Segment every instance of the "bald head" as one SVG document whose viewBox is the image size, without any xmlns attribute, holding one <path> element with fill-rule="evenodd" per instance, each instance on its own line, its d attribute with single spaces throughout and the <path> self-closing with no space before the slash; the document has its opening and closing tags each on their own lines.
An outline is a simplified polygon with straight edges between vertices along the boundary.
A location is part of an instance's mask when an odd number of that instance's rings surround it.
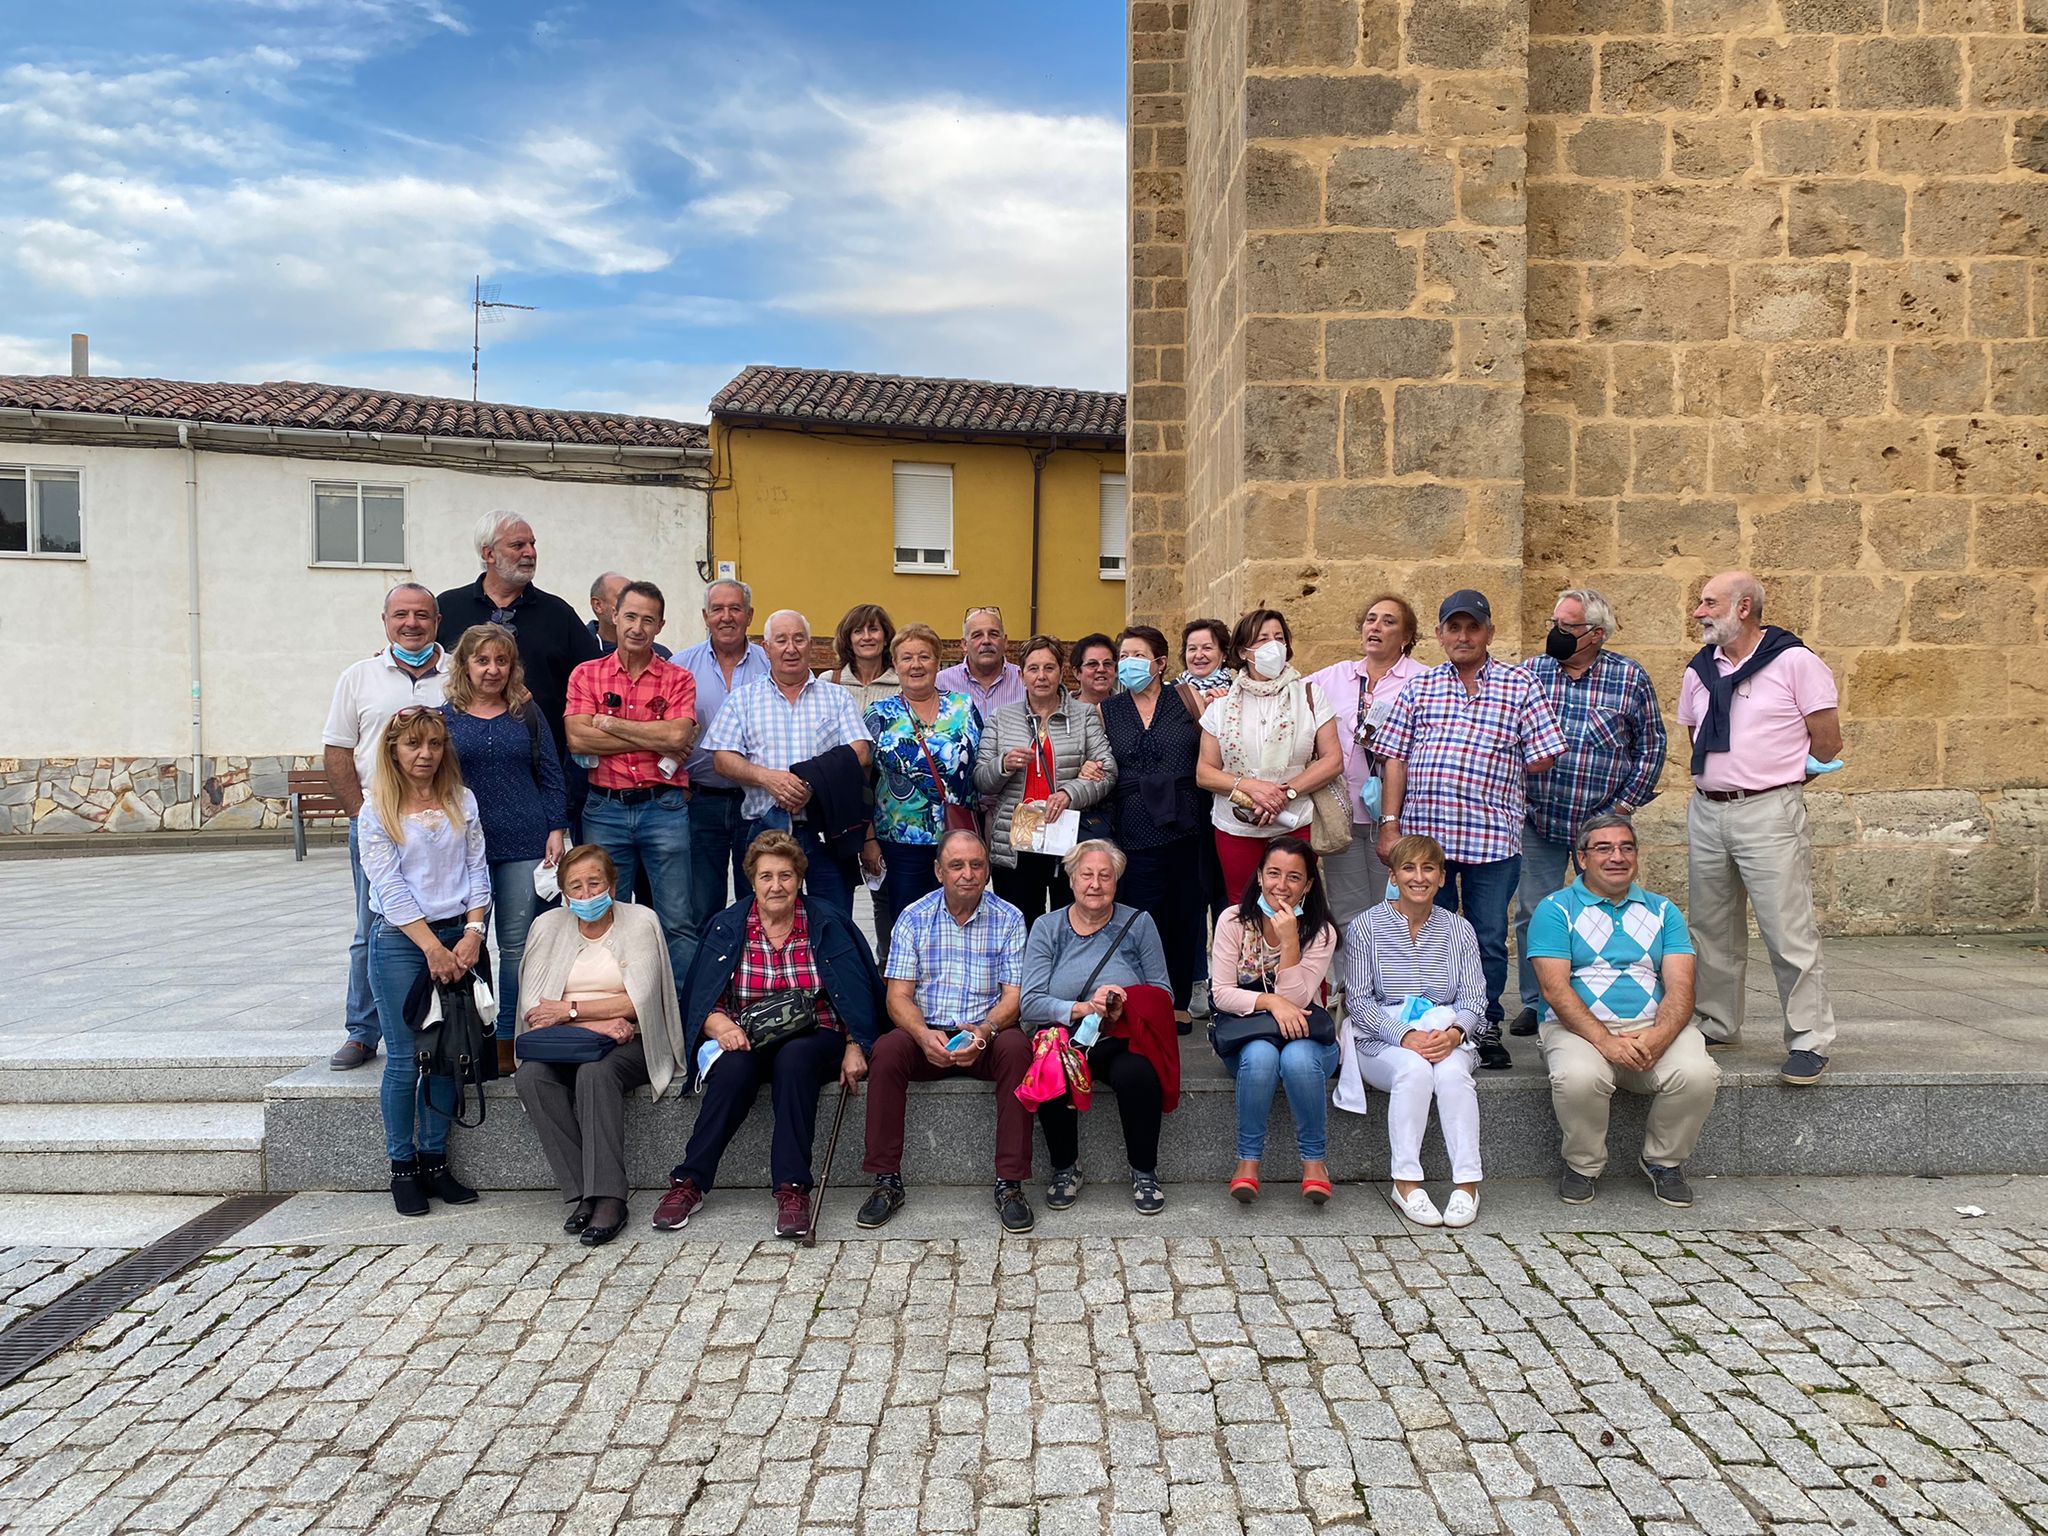
<svg viewBox="0 0 2048 1536">
<path fill-rule="evenodd" d="M 785 685 L 799 683 L 809 676 L 810 627 L 804 614 L 791 609 L 781 609 L 770 614 L 764 624 L 763 643 L 771 664 L 771 671 L 776 681 Z"/>
<path fill-rule="evenodd" d="M 1704 585 L 1693 616 L 1700 625 L 1704 642 L 1724 649 L 1747 650 L 1762 629 L 1765 597 L 1764 586 L 1753 573 L 1743 570 L 1731 570 L 1714 575 Z"/>
</svg>

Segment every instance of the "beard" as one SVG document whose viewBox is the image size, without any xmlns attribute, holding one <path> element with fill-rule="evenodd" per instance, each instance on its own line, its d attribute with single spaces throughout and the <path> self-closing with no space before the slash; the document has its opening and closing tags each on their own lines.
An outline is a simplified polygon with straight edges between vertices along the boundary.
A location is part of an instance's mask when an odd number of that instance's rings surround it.
<svg viewBox="0 0 2048 1536">
<path fill-rule="evenodd" d="M 524 586 L 531 583 L 535 573 L 535 564 L 513 560 L 502 560 L 494 558 L 491 563 L 492 574 L 500 582 L 510 586 Z"/>
</svg>

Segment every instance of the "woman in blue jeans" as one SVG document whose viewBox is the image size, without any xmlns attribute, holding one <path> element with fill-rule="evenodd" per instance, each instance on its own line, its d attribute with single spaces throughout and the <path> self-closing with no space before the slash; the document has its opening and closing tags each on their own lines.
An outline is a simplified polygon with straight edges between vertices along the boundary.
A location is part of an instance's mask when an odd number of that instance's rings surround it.
<svg viewBox="0 0 2048 1536">
<path fill-rule="evenodd" d="M 1246 1204 L 1258 1197 L 1260 1165 L 1276 1085 L 1284 1081 L 1302 1163 L 1301 1194 L 1318 1205 L 1332 1194 L 1326 1159 L 1327 1100 L 1324 1087 L 1339 1065 L 1339 1047 L 1310 1040 L 1308 1010 L 1319 1003 L 1338 940 L 1319 876 L 1317 857 L 1306 840 L 1288 835 L 1270 842 L 1237 904 L 1217 919 L 1210 960 L 1213 1030 L 1228 1026 L 1229 1016 L 1271 1015 L 1281 1040 L 1254 1039 L 1231 1051 L 1217 1047 L 1236 1086 L 1238 1162 L 1229 1187 L 1233 1197 Z"/>
<path fill-rule="evenodd" d="M 451 655 L 443 711 L 464 784 L 476 797 L 491 881 L 498 957 L 496 1032 L 501 1073 L 513 1071 L 512 1043 L 518 1020 L 518 980 L 527 934 L 542 905 L 533 883 L 537 867 L 555 868 L 567 844 L 567 815 L 563 775 L 551 732 L 526 687 L 514 634 L 496 624 L 479 624 L 464 630 Z"/>
<path fill-rule="evenodd" d="M 370 798 L 360 818 L 362 859 L 371 892 L 370 974 L 386 1051 L 380 1098 L 395 1207 L 401 1216 L 425 1214 L 429 1195 L 454 1205 L 475 1202 L 478 1193 L 456 1180 L 447 1167 L 448 1116 L 434 1104 L 436 1086 L 453 1089 L 445 1080 L 427 1079 L 424 1106 L 416 1102 L 418 1041 L 407 1014 L 416 994 L 432 983 L 453 983 L 475 969 L 482 954 L 491 898 L 483 829 L 474 796 L 463 784 L 444 720 L 435 709 L 417 705 L 395 713 L 382 735 Z"/>
</svg>

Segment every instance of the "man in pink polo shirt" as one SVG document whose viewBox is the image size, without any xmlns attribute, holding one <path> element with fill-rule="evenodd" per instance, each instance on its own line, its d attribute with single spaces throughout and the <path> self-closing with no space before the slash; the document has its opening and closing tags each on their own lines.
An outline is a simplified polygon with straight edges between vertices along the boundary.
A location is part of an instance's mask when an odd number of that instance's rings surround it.
<svg viewBox="0 0 2048 1536">
<path fill-rule="evenodd" d="M 1841 751 L 1837 685 L 1825 664 L 1792 633 L 1763 623 L 1765 592 L 1754 574 L 1730 570 L 1707 581 L 1694 614 L 1706 642 L 1683 676 L 1677 718 L 1692 734 L 1693 795 L 1688 806 L 1690 924 L 1698 953 L 1694 1020 L 1712 1046 L 1734 1045 L 1740 1037 L 1748 947 L 1745 908 L 1753 909 L 1777 978 L 1785 1019 L 1786 1059 L 1780 1078 L 1795 1086 L 1815 1083 L 1825 1069 L 1835 1031 L 1812 892 L 1812 836 L 1803 799 L 1809 757 L 1828 763 Z"/>
</svg>

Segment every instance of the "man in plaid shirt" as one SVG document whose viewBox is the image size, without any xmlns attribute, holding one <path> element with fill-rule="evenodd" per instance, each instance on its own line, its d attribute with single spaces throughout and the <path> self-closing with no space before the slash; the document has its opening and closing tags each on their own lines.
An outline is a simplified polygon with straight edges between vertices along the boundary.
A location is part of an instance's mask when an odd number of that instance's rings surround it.
<svg viewBox="0 0 2048 1536">
<path fill-rule="evenodd" d="M 1565 590 L 1556 601 L 1544 653 L 1522 664 L 1546 697 L 1567 741 L 1567 749 L 1548 773 L 1530 779 L 1515 916 L 1515 931 L 1521 1011 L 1509 1027 L 1512 1035 L 1536 1034 L 1542 993 L 1529 953 L 1529 925 L 1542 899 L 1571 883 L 1571 851 L 1584 824 L 1596 814 L 1631 816 L 1654 796 L 1666 756 L 1667 735 L 1652 682 L 1641 664 L 1604 647 L 1618 625 L 1611 603 L 1595 588 Z"/>
<path fill-rule="evenodd" d="M 1499 1030 L 1506 979 L 1508 910 L 1519 880 L 1526 801 L 1525 775 L 1546 772 L 1566 747 L 1563 736 L 1542 691 L 1523 669 L 1491 659 L 1488 649 L 1495 633 L 1489 602 L 1480 592 L 1462 588 L 1441 603 L 1436 636 L 1448 660 L 1409 685 L 1375 739 L 1374 750 L 1386 759 L 1378 852 L 1384 863 L 1401 835 L 1429 835 L 1443 845 L 1447 858 L 1446 879 L 1436 901 L 1466 917 L 1476 931 L 1488 994 L 1486 1022 L 1476 1044 L 1482 1067 L 1503 1070 L 1512 1064 Z"/>
</svg>

